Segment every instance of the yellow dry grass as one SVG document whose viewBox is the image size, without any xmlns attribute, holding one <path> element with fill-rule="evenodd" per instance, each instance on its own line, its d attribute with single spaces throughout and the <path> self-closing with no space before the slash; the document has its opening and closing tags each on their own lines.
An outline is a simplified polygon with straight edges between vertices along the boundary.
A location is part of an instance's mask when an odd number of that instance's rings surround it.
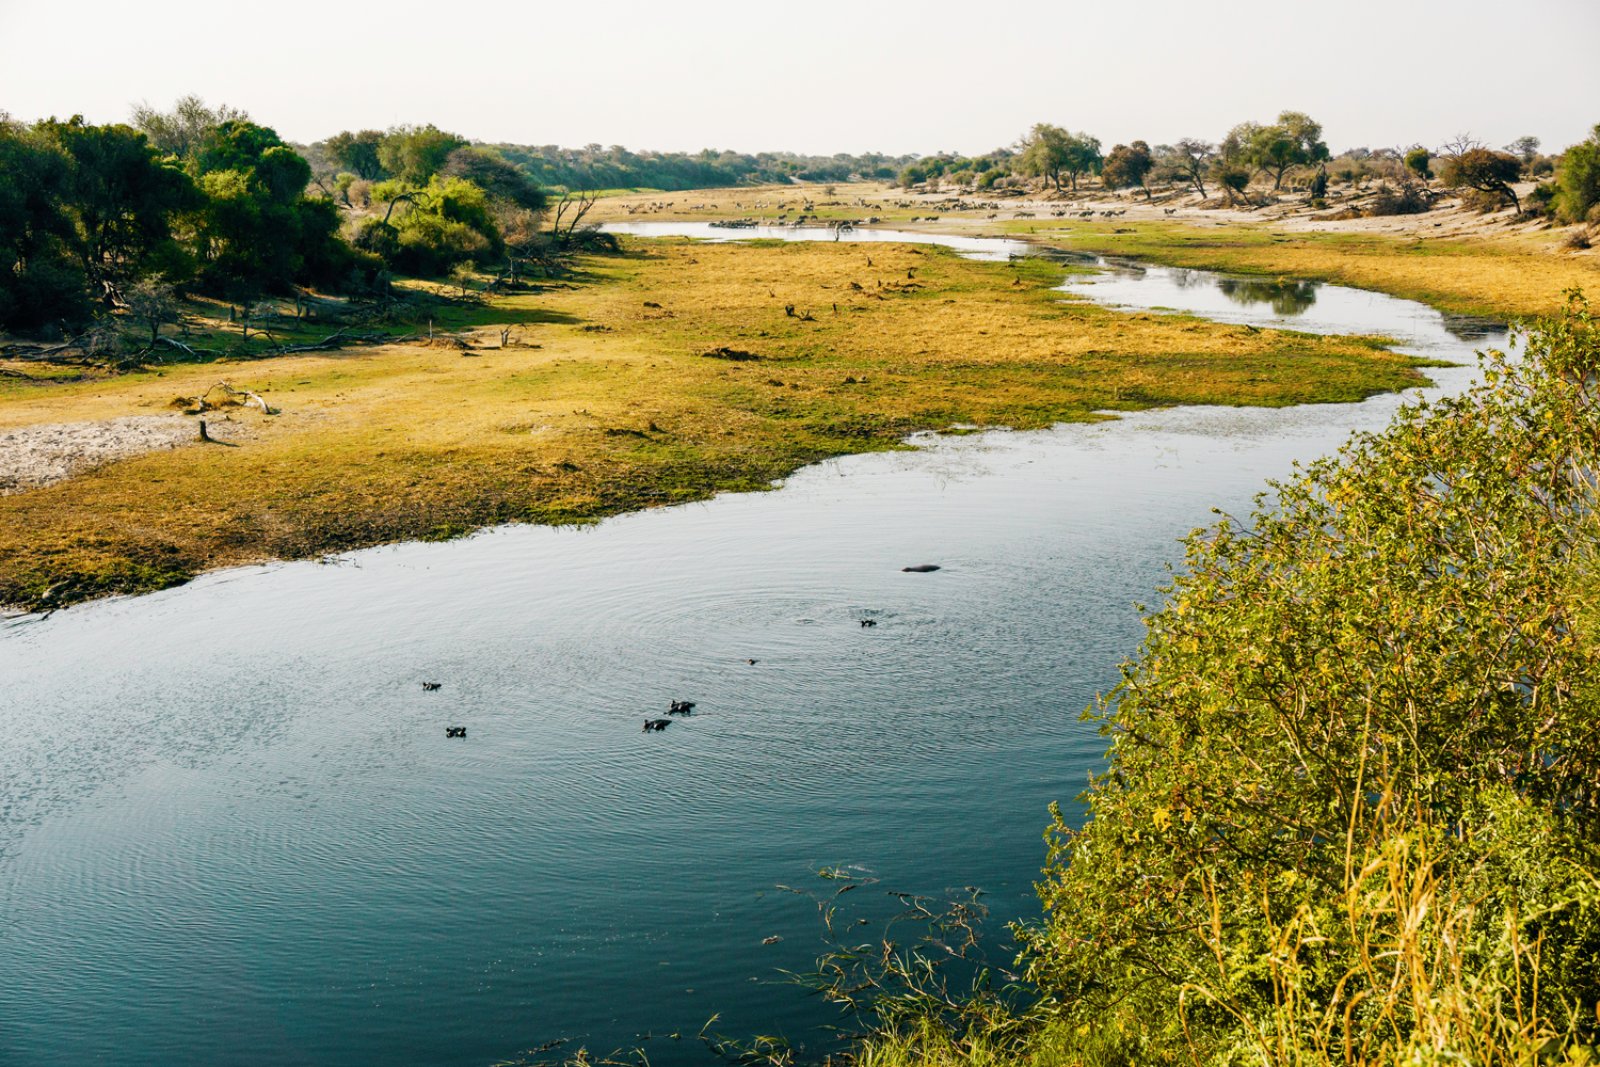
<svg viewBox="0 0 1600 1067">
<path fill-rule="evenodd" d="M 881 225 L 969 235 L 990 234 L 1021 238 L 1055 247 L 1125 256 L 1177 266 L 1326 281 L 1417 299 L 1450 312 L 1495 318 L 1550 314 L 1560 309 L 1563 289 L 1600 290 L 1600 253 L 1567 249 L 1561 232 L 1484 227 L 1467 235 L 1457 233 L 1464 213 L 1444 210 L 1403 218 L 1404 232 L 1379 234 L 1361 227 L 1372 220 L 1326 221 L 1302 215 L 1290 220 L 1256 219 L 1243 212 L 1215 211 L 1180 205 L 1174 218 L 1149 218 L 1160 210 L 1136 198 L 1082 202 L 1131 209 L 1134 217 L 1090 220 L 1052 218 L 1045 209 L 1054 202 L 996 201 L 984 193 L 964 198 L 918 197 L 889 185 L 840 183 L 829 196 L 821 186 L 773 186 L 636 195 L 605 200 L 592 215 L 602 221 L 708 221 L 720 218 L 793 219 L 804 210 L 818 220 L 877 218 Z M 1451 236 L 1439 236 L 1437 226 L 1450 226 Z"/>
<path fill-rule="evenodd" d="M 180 366 L 95 380 L 47 384 L 0 378 L 0 428 L 172 411 L 172 401 L 223 381 L 264 394 L 281 415 L 236 408 L 227 417 L 245 424 L 237 445 L 197 445 L 123 460 L 50 487 L 0 497 L 0 602 L 39 606 L 172 584 L 208 568 L 270 558 L 304 557 L 392 540 L 451 536 L 488 523 L 586 521 L 632 509 L 764 487 L 803 464 L 845 452 L 895 447 L 908 432 L 960 423 L 1036 427 L 1112 409 L 1188 403 L 1284 403 L 1349 400 L 1418 381 L 1408 361 L 1368 341 L 1249 330 L 1183 318 L 1119 313 L 1059 299 L 1056 269 L 1042 262 L 981 265 L 936 249 L 820 244 L 733 246 L 668 241 L 630 243 L 628 255 L 592 260 L 575 288 L 511 297 L 461 315 L 475 350 L 407 345 L 233 363 Z M 742 362 L 704 356 L 723 347 L 760 357 Z M 497 348 L 499 323 L 515 324 L 511 347 Z"/>
</svg>

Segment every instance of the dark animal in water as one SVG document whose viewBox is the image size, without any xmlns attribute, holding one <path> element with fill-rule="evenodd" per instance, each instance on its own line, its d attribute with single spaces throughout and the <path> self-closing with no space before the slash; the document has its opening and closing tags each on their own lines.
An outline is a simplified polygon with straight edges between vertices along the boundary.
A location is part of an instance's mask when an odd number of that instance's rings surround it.
<svg viewBox="0 0 1600 1067">
<path fill-rule="evenodd" d="M 644 721 L 643 732 L 662 731 L 672 723 L 670 719 L 647 719 Z"/>
<path fill-rule="evenodd" d="M 930 573 L 941 569 L 940 565 L 926 564 L 916 565 L 903 567 L 901 572 L 912 573 Z"/>
<path fill-rule="evenodd" d="M 861 628 L 871 628 L 876 626 L 877 624 L 876 620 L 870 619 L 861 619 L 860 624 Z"/>
<path fill-rule="evenodd" d="M 752 666 L 757 664 L 757 660 L 752 658 L 747 660 L 747 663 Z"/>
<path fill-rule="evenodd" d="M 673 700 L 670 705 L 668 714 L 673 715 L 690 715 L 695 706 L 695 702 L 687 701 L 681 701 Z"/>
<path fill-rule="evenodd" d="M 445 731 L 447 738 L 466 738 L 466 727 L 462 726 L 446 726 Z"/>
<path fill-rule="evenodd" d="M 421 684 L 423 691 L 436 691 L 440 689 L 443 683 L 433 682 L 422 682 Z"/>
</svg>

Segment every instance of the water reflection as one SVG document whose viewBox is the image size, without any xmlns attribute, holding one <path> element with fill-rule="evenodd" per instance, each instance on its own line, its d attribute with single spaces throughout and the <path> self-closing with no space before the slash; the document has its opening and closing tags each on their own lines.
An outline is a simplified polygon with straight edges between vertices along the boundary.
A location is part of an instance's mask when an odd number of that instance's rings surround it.
<svg viewBox="0 0 1600 1067">
<path fill-rule="evenodd" d="M 1488 320 L 1445 315 L 1425 305 L 1376 292 L 1311 281 L 1230 276 L 1207 270 L 1162 266 L 1027 243 L 1016 239 L 863 228 L 841 234 L 823 227 L 763 226 L 748 230 L 723 230 L 702 222 L 634 222 L 605 225 L 609 232 L 648 237 L 680 236 L 722 242 L 759 238 L 792 241 L 898 242 L 942 245 L 977 260 L 1000 261 L 1031 255 L 1095 270 L 1071 275 L 1059 289 L 1116 308 L 1186 313 L 1224 322 L 1329 334 L 1377 335 L 1394 339 L 1398 352 L 1469 364 L 1474 346 L 1504 344 L 1505 326 Z"/>
<path fill-rule="evenodd" d="M 1214 281 L 1221 292 L 1236 303 L 1246 306 L 1268 305 L 1277 316 L 1290 317 L 1304 313 L 1316 303 L 1318 283 L 1309 281 L 1263 280 L 1218 277 Z"/>
</svg>

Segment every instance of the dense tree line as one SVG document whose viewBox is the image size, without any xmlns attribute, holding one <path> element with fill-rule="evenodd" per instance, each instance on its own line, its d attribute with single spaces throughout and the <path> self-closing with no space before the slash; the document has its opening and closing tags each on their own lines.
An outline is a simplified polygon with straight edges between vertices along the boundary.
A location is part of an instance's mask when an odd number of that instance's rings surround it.
<svg viewBox="0 0 1600 1067">
<path fill-rule="evenodd" d="M 582 148 L 496 144 L 481 147 L 517 167 L 537 186 L 571 191 L 644 188 L 670 191 L 792 181 L 841 182 L 858 179 L 893 179 L 910 157 L 890 157 L 879 154 L 814 156 L 769 152 L 754 155 L 708 149 L 697 153 L 635 152 L 620 146 L 589 145 Z M 431 127 L 342 132 L 312 147 L 313 160 L 323 157 L 330 177 L 341 171 L 357 179 L 374 180 L 392 177 L 420 180 L 439 169 L 444 154 L 468 141 Z"/>
<path fill-rule="evenodd" d="M 339 286 L 370 263 L 339 237 L 341 219 L 333 202 L 305 194 L 311 171 L 306 161 L 271 130 L 235 112 L 205 110 L 196 100 L 169 114 L 145 111 L 135 116 L 144 129 L 122 124 L 92 125 L 79 118 L 0 123 L 0 328 L 75 332 L 103 311 L 128 305 L 136 290 L 148 298 L 150 284 L 187 287 L 233 300 L 303 285 Z"/>
</svg>

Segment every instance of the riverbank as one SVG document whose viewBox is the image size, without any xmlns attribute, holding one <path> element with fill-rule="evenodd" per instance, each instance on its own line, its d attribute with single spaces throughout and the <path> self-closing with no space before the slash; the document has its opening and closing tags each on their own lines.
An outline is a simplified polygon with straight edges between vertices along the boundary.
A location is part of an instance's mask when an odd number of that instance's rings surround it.
<svg viewBox="0 0 1600 1067">
<path fill-rule="evenodd" d="M 777 186 L 609 198 L 597 206 L 593 217 L 603 221 L 750 219 L 791 222 L 802 216 L 821 224 L 845 220 L 873 220 L 880 225 L 962 235 L 1003 235 L 1066 249 L 1135 258 L 1164 265 L 1323 281 L 1419 300 L 1450 313 L 1504 320 L 1557 312 L 1565 289 L 1600 290 L 1600 250 L 1568 248 L 1569 231 L 1514 220 L 1508 211 L 1482 215 L 1448 199 L 1422 215 L 1337 219 L 1338 210 L 1313 210 L 1297 196 L 1257 209 L 1224 206 L 1217 196 L 1163 193 L 1149 200 L 1141 194 L 1086 189 L 1080 194 L 1000 198 L 988 194 L 958 195 L 907 191 L 891 185 L 862 183 L 829 187 Z"/>
<path fill-rule="evenodd" d="M 973 263 L 943 249 L 897 245 L 707 245 L 681 241 L 629 242 L 624 255 L 591 259 L 571 287 L 500 298 L 439 325 L 454 338 L 245 362 L 175 366 L 89 381 L 0 380 L 0 431 L 170 413 L 177 397 L 194 397 L 222 381 L 265 397 L 277 414 L 239 406 L 208 417 L 231 423 L 220 442 L 150 452 L 0 499 L 0 602 L 35 609 L 174 585 L 208 569 L 272 559 L 306 558 L 399 540 L 445 538 L 501 522 L 584 523 L 626 511 L 766 487 L 799 467 L 836 454 L 897 448 L 909 432 L 962 426 L 1033 427 L 1105 417 L 1100 412 L 1185 404 L 1283 404 L 1348 401 L 1421 382 L 1414 363 L 1369 339 L 1329 338 L 1100 308 L 1054 292 L 1063 270 L 1043 260 Z"/>
</svg>

